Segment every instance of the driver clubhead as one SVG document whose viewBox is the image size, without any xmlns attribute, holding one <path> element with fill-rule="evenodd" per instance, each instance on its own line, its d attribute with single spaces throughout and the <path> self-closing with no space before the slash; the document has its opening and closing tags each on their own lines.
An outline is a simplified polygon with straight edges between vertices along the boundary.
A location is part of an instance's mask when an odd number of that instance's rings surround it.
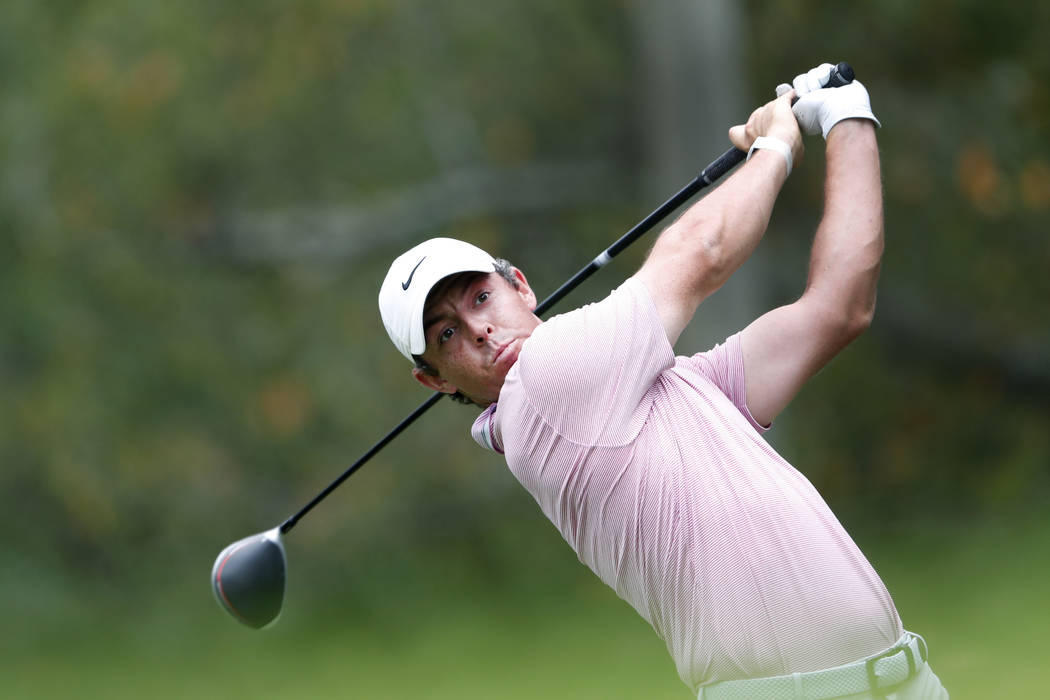
<svg viewBox="0 0 1050 700">
<path fill-rule="evenodd" d="M 218 556 L 213 567 L 211 578 L 213 592 L 219 604 L 240 622 L 255 629 L 261 629 L 273 623 L 281 612 L 286 578 L 286 558 L 279 528 L 245 538 L 226 547 Z"/>
</svg>

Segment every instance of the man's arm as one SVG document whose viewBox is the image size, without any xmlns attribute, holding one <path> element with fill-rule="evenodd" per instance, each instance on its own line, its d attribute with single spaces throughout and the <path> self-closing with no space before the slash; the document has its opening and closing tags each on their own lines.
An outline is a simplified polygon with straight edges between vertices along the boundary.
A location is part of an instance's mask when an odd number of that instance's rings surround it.
<svg viewBox="0 0 1050 700">
<path fill-rule="evenodd" d="M 767 426 L 797 393 L 803 384 L 869 325 L 874 312 L 878 274 L 883 245 L 882 187 L 874 123 L 865 119 L 847 119 L 836 124 L 827 135 L 826 158 L 825 210 L 813 243 L 806 290 L 797 302 L 768 312 L 746 328 L 741 337 L 746 383 L 746 403 L 754 419 Z"/>
<path fill-rule="evenodd" d="M 772 150 L 756 150 L 752 158 L 716 189 L 691 207 L 661 234 L 643 265 L 635 276 L 645 283 L 655 303 L 669 341 L 673 344 L 705 298 L 717 290 L 752 253 L 766 230 L 775 200 L 788 174 L 784 155 Z M 801 135 L 790 101 L 793 95 L 789 93 L 761 107 L 752 114 L 746 125 L 732 127 L 729 138 L 736 147 L 746 151 L 759 135 L 776 138 L 788 144 L 796 161 L 802 153 Z"/>
</svg>

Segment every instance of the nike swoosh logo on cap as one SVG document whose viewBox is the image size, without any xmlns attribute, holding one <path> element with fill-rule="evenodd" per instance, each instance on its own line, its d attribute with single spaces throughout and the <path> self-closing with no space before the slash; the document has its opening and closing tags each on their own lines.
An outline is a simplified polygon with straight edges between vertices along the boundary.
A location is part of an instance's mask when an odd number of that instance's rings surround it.
<svg viewBox="0 0 1050 700">
<path fill-rule="evenodd" d="M 407 280 L 401 284 L 403 290 L 407 291 L 411 283 L 415 273 L 418 268 L 422 263 L 425 260 L 426 256 L 422 257 L 412 270 Z"/>
</svg>

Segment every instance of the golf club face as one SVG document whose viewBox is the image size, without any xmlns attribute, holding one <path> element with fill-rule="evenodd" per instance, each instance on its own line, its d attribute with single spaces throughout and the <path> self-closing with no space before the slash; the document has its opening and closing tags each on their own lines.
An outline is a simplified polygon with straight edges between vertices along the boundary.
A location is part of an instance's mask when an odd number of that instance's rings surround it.
<svg viewBox="0 0 1050 700">
<path fill-rule="evenodd" d="M 257 630 L 274 623 L 282 609 L 286 575 L 286 558 L 279 527 L 245 538 L 226 547 L 217 557 L 212 571 L 211 580 L 213 592 L 219 605 L 242 623 Z"/>
</svg>

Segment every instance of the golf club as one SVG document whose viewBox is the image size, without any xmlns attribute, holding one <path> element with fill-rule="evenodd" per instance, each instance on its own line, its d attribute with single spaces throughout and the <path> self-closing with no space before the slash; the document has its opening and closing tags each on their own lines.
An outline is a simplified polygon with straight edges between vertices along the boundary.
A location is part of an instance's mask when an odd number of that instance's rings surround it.
<svg viewBox="0 0 1050 700">
<path fill-rule="evenodd" d="M 433 406 L 445 394 L 435 392 L 308 503 L 276 528 L 240 540 L 223 549 L 216 559 L 211 576 L 212 589 L 218 603 L 239 621 L 248 626 L 259 629 L 272 624 L 281 612 L 285 587 L 287 563 L 282 538 L 304 516 L 384 447 Z M 716 182 L 746 157 L 746 152 L 731 147 L 701 171 L 699 175 L 580 270 L 536 307 L 535 314 L 542 314 L 702 189 Z M 828 87 L 837 87 L 853 82 L 854 70 L 843 61 L 833 68 Z"/>
</svg>

